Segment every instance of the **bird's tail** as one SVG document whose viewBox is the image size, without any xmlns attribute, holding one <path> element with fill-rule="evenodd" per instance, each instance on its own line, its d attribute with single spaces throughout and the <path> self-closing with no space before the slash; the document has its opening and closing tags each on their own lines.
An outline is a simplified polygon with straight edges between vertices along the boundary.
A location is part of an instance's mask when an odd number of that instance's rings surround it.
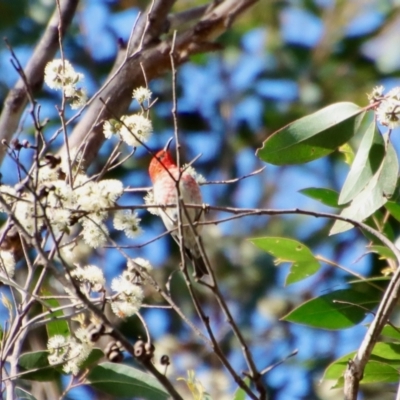
<svg viewBox="0 0 400 400">
<path fill-rule="evenodd" d="M 186 254 L 193 266 L 194 270 L 194 275 L 196 278 L 200 278 L 205 275 L 209 275 L 208 274 L 207 268 L 202 257 L 200 256 L 196 257 L 192 254 L 190 250 L 186 249 Z"/>
</svg>

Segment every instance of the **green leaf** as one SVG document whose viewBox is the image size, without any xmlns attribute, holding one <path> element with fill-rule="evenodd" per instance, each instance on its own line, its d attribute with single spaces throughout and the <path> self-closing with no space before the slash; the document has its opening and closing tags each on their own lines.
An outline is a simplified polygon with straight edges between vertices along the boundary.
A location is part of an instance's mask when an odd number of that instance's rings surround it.
<svg viewBox="0 0 400 400">
<path fill-rule="evenodd" d="M 51 381 L 55 379 L 58 373 L 54 367 L 49 365 L 48 360 L 48 351 L 38 351 L 36 352 L 31 352 L 23 354 L 19 357 L 18 363 L 21 372 L 28 371 L 35 369 L 35 371 L 22 375 L 21 378 L 24 379 L 38 381 Z"/>
<path fill-rule="evenodd" d="M 373 354 L 383 359 L 392 360 L 396 360 L 400 362 L 400 343 L 394 343 L 378 342 L 375 346 L 372 353 Z"/>
<path fill-rule="evenodd" d="M 354 104 L 349 102 L 342 102 L 333 104 L 314 113 L 293 122 L 281 129 L 277 131 L 263 142 L 263 147 L 257 150 L 257 156 L 264 161 L 276 165 L 282 165 L 304 163 L 320 158 L 329 154 L 348 141 L 353 136 L 359 122 L 357 116 L 364 110 Z"/>
<path fill-rule="evenodd" d="M 366 284 L 354 284 L 348 289 L 338 290 L 312 299 L 304 303 L 296 308 L 284 317 L 282 319 L 286 321 L 307 325 L 312 327 L 330 330 L 337 330 L 351 327 L 361 322 L 365 317 L 367 313 L 378 305 L 382 295 L 380 291 Z"/>
<path fill-rule="evenodd" d="M 36 400 L 36 398 L 30 394 L 30 393 L 23 389 L 18 387 L 16 387 L 15 390 L 15 395 L 17 396 L 18 400 Z"/>
<path fill-rule="evenodd" d="M 387 153 L 380 167 L 362 191 L 355 196 L 350 205 L 341 212 L 341 216 L 353 219 L 360 222 L 364 220 L 385 204 L 390 197 L 395 191 L 399 166 L 397 156 L 392 144 L 388 143 Z M 334 224 L 330 232 L 331 235 L 351 229 L 354 226 L 344 221 L 337 220 Z"/>
<path fill-rule="evenodd" d="M 70 334 L 69 325 L 65 319 L 59 319 L 65 317 L 63 312 L 61 310 L 53 312 L 48 316 L 54 320 L 46 324 L 47 333 L 49 338 L 56 335 L 61 335 L 65 337 Z M 46 299 L 46 303 L 48 307 L 43 306 L 43 311 L 46 312 L 53 309 L 60 307 L 60 303 L 55 299 Z M 50 292 L 46 291 L 47 290 L 42 290 L 42 295 L 50 296 Z"/>
<path fill-rule="evenodd" d="M 325 370 L 322 380 L 336 380 L 342 377 L 347 367 L 348 361 L 354 358 L 355 352 L 351 352 L 351 353 L 345 355 L 331 363 Z"/>
<path fill-rule="evenodd" d="M 385 325 L 380 335 L 391 338 L 398 340 L 400 340 L 400 328 L 389 325 Z"/>
<path fill-rule="evenodd" d="M 390 343 L 378 342 L 374 347 L 371 355 L 364 373 L 364 377 L 361 383 L 383 382 L 387 382 L 387 375 L 391 376 L 393 371 L 389 368 L 382 376 L 378 378 L 375 369 L 378 365 L 376 364 L 381 364 L 389 366 L 392 368 L 400 365 L 400 349 L 398 343 Z M 327 380 L 332 379 L 338 379 L 343 376 L 349 360 L 353 359 L 356 353 L 355 351 L 343 356 L 329 365 L 326 369 L 324 373 L 323 379 Z M 381 380 L 373 380 L 375 379 L 383 379 Z"/>
<path fill-rule="evenodd" d="M 367 364 L 364 371 L 363 379 L 361 380 L 361 384 L 374 383 L 397 383 L 399 379 L 399 374 L 397 369 L 385 363 L 380 362 L 372 360 L 370 360 Z"/>
<path fill-rule="evenodd" d="M 355 196 L 361 192 L 369 182 L 377 171 L 382 163 L 385 153 L 385 145 L 382 137 L 376 125 L 375 121 L 372 121 L 366 130 L 364 136 L 363 136 L 357 153 L 348 175 L 342 188 L 339 198 L 339 204 L 345 204 L 351 201 Z"/>
<path fill-rule="evenodd" d="M 245 400 L 247 395 L 245 391 L 241 388 L 239 387 L 236 391 L 234 395 L 234 396 L 233 400 Z M 244 381 L 249 387 L 250 384 L 250 380 L 249 378 L 245 378 Z"/>
<path fill-rule="evenodd" d="M 400 222 L 400 204 L 398 204 L 392 201 L 388 201 L 385 205 L 385 207 L 390 214 L 399 222 Z"/>
<path fill-rule="evenodd" d="M 297 241 L 290 239 L 278 237 L 266 237 L 262 238 L 249 239 L 251 242 L 259 248 L 276 257 L 275 264 L 286 262 L 288 262 L 292 264 L 288 275 L 284 284 L 288 285 L 302 280 L 316 273 L 320 268 L 320 264 L 309 249 L 303 244 Z"/>
<path fill-rule="evenodd" d="M 393 251 L 388 248 L 384 246 L 378 245 L 372 245 L 367 247 L 369 253 L 374 253 L 379 254 L 381 260 L 382 259 L 391 259 L 396 260 L 396 258 L 394 254 L 393 255 Z"/>
<path fill-rule="evenodd" d="M 95 367 L 89 374 L 87 378 L 91 385 L 95 388 L 103 391 L 113 396 L 128 397 L 138 397 L 151 400 L 154 399 L 167 399 L 169 395 L 157 380 L 151 375 L 126 365 L 106 362 Z"/>
<path fill-rule="evenodd" d="M 399 379 L 399 374 L 396 368 L 386 363 L 381 362 L 374 360 L 369 360 L 365 367 L 364 371 L 363 378 L 360 383 L 362 384 L 379 383 L 397 383 Z M 342 361 L 333 366 L 332 364 L 327 368 L 330 369 L 329 374 L 327 374 L 328 369 L 324 375 L 323 379 L 335 379 L 327 376 L 336 375 L 341 371 L 338 382 L 334 385 L 334 389 L 335 388 L 343 387 L 344 381 L 342 377 L 346 369 L 347 365 L 347 361 Z"/>
<path fill-rule="evenodd" d="M 339 196 L 337 192 L 331 189 L 325 188 L 317 188 L 309 187 L 311 188 L 306 188 L 299 191 L 301 193 L 308 197 L 318 201 L 325 205 L 332 207 L 339 207 L 338 202 L 338 198 Z"/>
</svg>

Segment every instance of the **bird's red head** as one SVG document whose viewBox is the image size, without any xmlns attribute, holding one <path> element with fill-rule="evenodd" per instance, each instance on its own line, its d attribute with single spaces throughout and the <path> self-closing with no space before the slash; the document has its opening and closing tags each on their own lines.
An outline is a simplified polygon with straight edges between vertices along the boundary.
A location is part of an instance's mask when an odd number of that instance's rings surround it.
<svg viewBox="0 0 400 400">
<path fill-rule="evenodd" d="M 175 163 L 170 152 L 168 148 L 171 142 L 171 138 L 167 143 L 163 150 L 158 151 L 151 161 L 149 167 L 149 173 L 152 183 L 156 180 L 160 173 L 164 173 L 168 168 L 175 166 Z"/>
</svg>

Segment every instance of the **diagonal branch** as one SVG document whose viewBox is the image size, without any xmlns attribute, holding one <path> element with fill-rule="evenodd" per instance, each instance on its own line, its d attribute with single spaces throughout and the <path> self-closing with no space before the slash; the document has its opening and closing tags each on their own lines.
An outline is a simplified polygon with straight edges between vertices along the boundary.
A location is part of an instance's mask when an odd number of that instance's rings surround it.
<svg viewBox="0 0 400 400">
<path fill-rule="evenodd" d="M 80 122 L 76 126 L 70 138 L 70 148 L 80 148 L 84 142 L 83 159 L 87 167 L 96 156 L 105 138 L 102 132 L 103 122 L 113 115 L 119 117 L 127 111 L 132 99 L 132 90 L 136 87 L 145 85 L 143 73 L 144 69 L 148 81 L 160 76 L 171 69 L 170 60 L 170 55 L 172 40 L 168 38 L 161 42 L 157 43 L 158 37 L 148 38 L 146 30 L 145 39 L 139 43 L 143 43 L 143 48 L 139 51 L 132 46 L 140 39 L 130 40 L 129 53 L 133 55 L 125 58 L 124 64 L 114 78 L 101 93 L 101 98 L 107 99 L 107 109 L 99 97 L 95 99 Z M 226 0 L 218 3 L 215 7 L 208 7 L 205 14 L 194 26 L 177 35 L 174 45 L 175 64 L 180 65 L 187 61 L 190 55 L 216 50 L 221 47 L 212 41 L 227 30 L 236 18 L 258 0 Z M 152 32 L 153 14 L 158 18 L 162 18 L 167 25 L 167 16 L 157 12 L 157 7 L 161 7 L 160 3 L 171 3 L 164 1 L 154 3 L 154 8 L 150 17 L 149 32 Z M 162 21 L 158 21 L 156 33 L 161 34 L 163 25 Z M 140 38 L 143 32 L 139 30 L 139 34 L 134 35 Z"/>
</svg>

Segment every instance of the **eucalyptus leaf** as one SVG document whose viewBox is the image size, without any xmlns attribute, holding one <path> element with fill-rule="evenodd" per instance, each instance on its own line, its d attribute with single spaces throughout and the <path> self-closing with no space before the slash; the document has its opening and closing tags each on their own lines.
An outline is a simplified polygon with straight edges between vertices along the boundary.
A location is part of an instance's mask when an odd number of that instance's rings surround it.
<svg viewBox="0 0 400 400">
<path fill-rule="evenodd" d="M 57 370 L 52 366 L 49 365 L 48 360 L 48 351 L 38 351 L 36 352 L 30 352 L 22 354 L 19 358 L 18 363 L 21 372 L 28 371 L 32 371 L 21 376 L 22 380 L 23 379 L 38 381 L 51 381 L 55 379 L 58 374 Z"/>
<path fill-rule="evenodd" d="M 399 165 L 396 152 L 392 144 L 389 141 L 387 148 L 387 152 L 382 164 L 363 190 L 355 196 L 350 205 L 343 210 L 340 215 L 360 222 L 364 220 L 385 204 L 394 192 L 396 187 Z M 353 225 L 345 221 L 337 220 L 331 229 L 330 234 L 337 234 L 351 229 Z"/>
<path fill-rule="evenodd" d="M 287 285 L 300 281 L 316 273 L 320 268 L 320 262 L 315 258 L 310 249 L 303 244 L 295 240 L 281 237 L 264 237 L 262 238 L 258 238 L 250 239 L 251 242 L 259 248 L 276 257 L 275 263 L 283 263 L 287 262 L 291 264 L 290 270 L 285 283 Z"/>
<path fill-rule="evenodd" d="M 287 321 L 307 325 L 312 327 L 330 330 L 337 330 L 351 327 L 359 323 L 364 319 L 366 315 L 378 305 L 382 295 L 381 291 L 367 284 L 353 284 L 349 289 L 337 290 L 312 299 L 302 304 L 281 319 Z"/>
<path fill-rule="evenodd" d="M 351 139 L 358 127 L 360 118 L 357 118 L 364 110 L 352 102 L 342 102 L 333 104 L 305 117 L 299 119 L 291 123 L 274 133 L 263 142 L 263 147 L 257 150 L 257 156 L 264 161 L 276 165 L 283 165 L 305 163 L 325 156 L 336 150 L 342 145 Z"/>
<path fill-rule="evenodd" d="M 360 143 L 356 156 L 341 190 L 338 203 L 341 204 L 345 204 L 349 202 L 366 187 L 369 182 L 377 171 L 382 163 L 385 153 L 385 146 L 384 141 L 376 125 L 375 121 L 372 121 L 366 131 Z"/>
<path fill-rule="evenodd" d="M 318 201 L 325 205 L 332 207 L 340 207 L 338 203 L 338 198 L 339 196 L 337 192 L 331 189 L 325 188 L 319 188 L 309 187 L 311 188 L 306 188 L 299 191 L 301 193 L 308 197 Z"/>
<path fill-rule="evenodd" d="M 117 364 L 106 362 L 94 367 L 88 376 L 87 379 L 91 386 L 106 393 L 113 396 L 128 397 L 138 397 L 149 400 L 158 399 L 160 400 L 167 399 L 169 395 L 161 384 L 151 375 L 129 366 L 121 364 Z"/>
</svg>

